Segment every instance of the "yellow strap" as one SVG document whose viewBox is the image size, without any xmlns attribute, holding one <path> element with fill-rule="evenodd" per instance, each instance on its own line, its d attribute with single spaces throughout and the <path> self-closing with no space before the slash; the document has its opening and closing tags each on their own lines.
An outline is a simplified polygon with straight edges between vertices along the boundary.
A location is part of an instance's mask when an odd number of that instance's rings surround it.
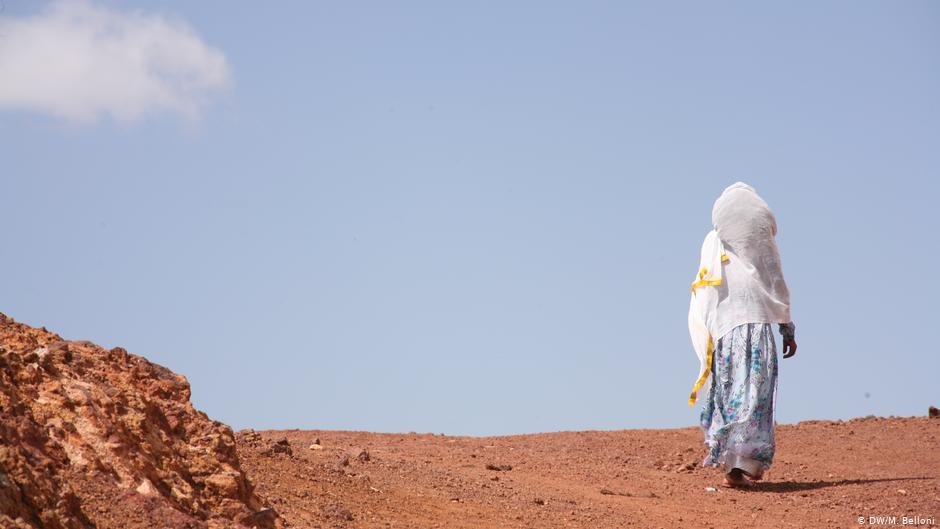
<svg viewBox="0 0 940 529">
<path fill-rule="evenodd" d="M 691 287 L 693 294 L 697 288 L 704 286 L 720 286 L 722 283 L 722 279 L 715 279 L 711 280 L 701 279 L 692 284 Z"/>
<path fill-rule="evenodd" d="M 708 273 L 707 267 L 703 267 L 698 271 L 699 280 L 695 281 L 691 286 L 691 291 L 694 293 L 697 288 L 704 286 L 719 286 L 723 283 L 721 279 L 705 279 L 705 277 Z M 728 262 L 730 259 L 727 254 L 723 253 L 721 256 L 721 262 Z"/>
<path fill-rule="evenodd" d="M 709 336 L 707 348 L 706 365 L 704 372 L 695 383 L 688 401 L 689 406 L 693 406 L 697 399 L 697 392 L 702 388 L 711 372 L 711 367 L 713 359 L 713 344 L 711 336 Z"/>
<path fill-rule="evenodd" d="M 711 371 L 711 366 L 713 359 L 713 342 L 711 336 L 709 336 L 707 348 L 706 365 L 704 372 L 695 383 L 688 402 L 690 406 L 694 405 L 697 399 L 697 393 L 703 386 Z M 707 268 L 703 266 L 699 273 L 699 280 L 694 282 L 691 287 L 693 294 L 697 288 L 704 286 L 720 286 L 722 283 L 722 279 L 718 279 L 708 280 L 704 278 L 707 273 Z M 727 253 L 722 253 L 721 258 L 722 264 L 731 260 Z"/>
</svg>

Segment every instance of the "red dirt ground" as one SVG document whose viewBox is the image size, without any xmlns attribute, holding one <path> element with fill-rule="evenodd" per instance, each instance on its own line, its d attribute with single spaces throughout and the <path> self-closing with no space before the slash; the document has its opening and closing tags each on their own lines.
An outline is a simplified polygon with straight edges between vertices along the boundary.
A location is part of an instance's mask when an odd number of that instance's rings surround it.
<svg viewBox="0 0 940 529">
<path fill-rule="evenodd" d="M 846 422 L 813 421 L 779 427 L 776 463 L 761 484 L 747 491 L 720 488 L 721 472 L 699 467 L 704 450 L 699 429 L 566 432 L 499 437 L 451 437 L 429 434 L 387 434 L 329 431 L 233 431 L 191 406 L 186 378 L 119 348 L 107 350 L 88 342 L 64 340 L 53 332 L 24 325 L 0 314 L 0 529 L 65 529 L 432 528 L 608 528 L 857 527 L 890 523 L 905 525 L 903 516 L 916 516 L 935 527 L 940 509 L 939 418 L 866 418 Z"/>
<path fill-rule="evenodd" d="M 847 421 L 811 421 L 778 427 L 775 465 L 756 488 L 745 491 L 722 488 L 719 470 L 699 467 L 705 451 L 699 429 L 566 432 L 486 438 L 331 431 L 243 431 L 236 434 L 241 463 L 262 496 L 281 514 L 281 523 L 288 527 L 409 528 L 606 528 L 857 527 L 870 525 L 868 516 L 896 516 L 895 525 L 902 525 L 902 515 L 932 518 L 935 527 L 940 510 L 939 419 L 925 418 L 870 418 Z M 310 449 L 318 438 L 320 449 Z M 279 450 L 270 449 L 280 440 Z"/>
</svg>

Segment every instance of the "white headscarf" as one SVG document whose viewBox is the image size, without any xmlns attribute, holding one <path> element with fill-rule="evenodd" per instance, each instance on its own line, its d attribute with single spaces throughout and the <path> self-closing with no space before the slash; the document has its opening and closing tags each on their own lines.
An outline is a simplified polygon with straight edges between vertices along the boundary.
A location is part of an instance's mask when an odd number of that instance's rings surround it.
<svg viewBox="0 0 940 529">
<path fill-rule="evenodd" d="M 775 239 L 777 228 L 773 212 L 752 186 L 738 182 L 725 189 L 714 205 L 712 218 L 715 229 L 707 234 L 703 243 L 699 271 L 693 283 L 689 314 L 689 327 L 694 349 L 701 362 L 700 372 L 689 399 L 690 406 L 695 403 L 698 390 L 705 384 L 710 372 L 715 342 L 735 327 L 747 323 L 790 323 L 789 292 L 783 277 L 779 254 Z"/>
</svg>

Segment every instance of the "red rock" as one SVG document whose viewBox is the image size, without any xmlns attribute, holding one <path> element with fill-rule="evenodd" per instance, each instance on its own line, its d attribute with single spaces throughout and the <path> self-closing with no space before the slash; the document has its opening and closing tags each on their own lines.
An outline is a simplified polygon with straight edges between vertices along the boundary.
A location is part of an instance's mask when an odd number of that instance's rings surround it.
<svg viewBox="0 0 940 529">
<path fill-rule="evenodd" d="M 117 347 L 107 351 L 89 342 L 69 342 L 50 332 L 19 324 L 0 313 L 0 470 L 0 527 L 64 529 L 165 528 L 245 527 L 274 528 L 276 514 L 255 494 L 240 465 L 231 428 L 200 413 L 189 401 L 190 387 L 185 377 Z"/>
</svg>

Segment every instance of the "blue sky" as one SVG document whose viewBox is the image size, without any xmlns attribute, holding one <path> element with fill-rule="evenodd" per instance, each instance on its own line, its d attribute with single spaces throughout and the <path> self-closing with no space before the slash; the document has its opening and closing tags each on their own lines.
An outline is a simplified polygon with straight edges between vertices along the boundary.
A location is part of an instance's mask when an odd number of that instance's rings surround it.
<svg viewBox="0 0 940 529">
<path fill-rule="evenodd" d="M 921 415 L 939 402 L 937 352 L 940 160 L 940 6 L 931 2 L 652 3 L 319 3 L 151 2 L 41 3 L 9 1 L 0 23 L 0 146 L 4 236 L 0 310 L 20 321 L 148 357 L 190 378 L 195 406 L 236 428 L 309 428 L 492 434 L 580 429 L 676 427 L 696 424 L 699 410 L 685 404 L 698 368 L 686 327 L 689 289 L 714 200 L 725 186 L 740 179 L 754 185 L 775 210 L 800 351 L 780 363 L 778 422 L 868 415 Z M 104 19 L 118 51 L 141 46 L 151 54 L 95 53 L 97 40 L 72 40 L 49 21 L 70 23 L 76 35 Z M 14 41 L 36 34 L 54 53 L 37 59 Z M 62 9 L 89 9 L 95 16 L 61 15 Z M 94 76 L 70 67 L 93 62 Z"/>
</svg>

